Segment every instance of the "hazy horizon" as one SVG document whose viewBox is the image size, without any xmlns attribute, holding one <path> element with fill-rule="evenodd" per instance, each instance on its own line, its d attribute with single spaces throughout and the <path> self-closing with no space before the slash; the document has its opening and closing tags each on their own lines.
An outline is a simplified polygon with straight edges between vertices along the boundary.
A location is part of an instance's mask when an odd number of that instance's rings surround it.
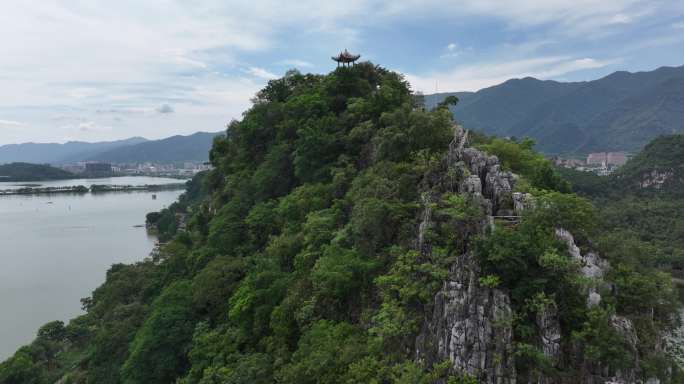
<svg viewBox="0 0 684 384">
<path fill-rule="evenodd" d="M 205 131 L 198 131 L 190 133 L 173 133 L 154 138 L 141 136 L 139 135 L 116 138 L 100 140 L 81 140 L 77 139 L 60 141 L 48 141 L 42 142 L 36 141 L 32 141 L 9 143 L 0 143 L 0 147 L 7 145 L 34 144 L 57 144 L 61 145 L 74 142 L 89 143 L 96 143 L 111 142 L 124 141 L 134 139 L 143 139 L 147 141 L 152 141 L 161 140 L 175 136 L 189 136 L 200 133 L 210 133 L 210 134 L 223 132 L 223 130 L 218 130 L 213 132 Z"/>
</svg>

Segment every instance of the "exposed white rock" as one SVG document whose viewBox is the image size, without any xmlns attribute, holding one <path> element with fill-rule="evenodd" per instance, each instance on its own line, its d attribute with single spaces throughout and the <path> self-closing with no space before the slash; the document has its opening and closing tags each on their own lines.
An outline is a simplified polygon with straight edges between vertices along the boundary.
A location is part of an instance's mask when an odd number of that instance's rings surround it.
<svg viewBox="0 0 684 384">
<path fill-rule="evenodd" d="M 631 368 L 619 371 L 582 358 L 582 346 L 562 344 L 562 332 L 557 308 L 552 303 L 536 314 L 537 342 L 539 348 L 554 366 L 563 369 L 570 367 L 579 368 L 582 373 L 571 380 L 549 377 L 522 378 L 517 375 L 514 361 L 512 320 L 514 316 L 508 293 L 502 289 L 483 286 L 479 283 L 480 265 L 471 251 L 465 251 L 451 266 L 448 276 L 434 299 L 432 313 L 428 314 L 416 342 L 416 358 L 430 365 L 448 359 L 453 372 L 470 374 L 483 384 L 513 384 L 524 381 L 530 384 L 578 383 L 587 384 L 622 383 L 638 383 L 638 357 Z M 435 186 L 430 195 L 435 198 L 445 192 L 457 192 L 467 194 L 479 204 L 486 219 L 482 221 L 480 235 L 484 235 L 493 222 L 493 216 L 519 215 L 525 210 L 535 208 L 535 199 L 529 194 L 512 192 L 517 180 L 514 174 L 502 171 L 497 157 L 488 155 L 474 148 L 467 147 L 468 133 L 457 126 L 446 161 L 450 176 L 435 180 Z M 610 265 L 593 252 L 583 254 L 569 231 L 558 227 L 555 233 L 558 239 L 566 243 L 570 257 L 578 263 L 581 275 L 595 281 L 587 290 L 586 302 L 588 307 L 599 305 L 602 299 L 596 288 L 603 285 L 603 279 Z M 429 199 L 424 199 L 424 210 L 419 228 L 418 246 L 423 256 L 430 256 L 431 248 L 425 232 L 434 225 Z M 629 319 L 614 315 L 610 322 L 635 352 L 638 341 L 634 327 Z M 568 348 L 576 348 L 575 353 L 564 353 Z M 659 383 L 653 379 L 648 384 Z M 680 335 L 684 340 L 684 328 Z"/>
<path fill-rule="evenodd" d="M 653 170 L 649 172 L 642 175 L 640 183 L 640 187 L 643 188 L 653 187 L 657 189 L 660 189 L 664 183 L 668 181 L 674 174 L 672 171 L 667 171 Z"/>
<path fill-rule="evenodd" d="M 459 191 L 473 195 L 482 195 L 482 183 L 480 178 L 476 175 L 470 175 L 464 179 L 459 187 Z"/>
<path fill-rule="evenodd" d="M 590 291 L 588 296 L 587 299 L 587 307 L 591 308 L 596 306 L 600 304 L 602 298 L 601 295 L 596 292 L 592 291 Z"/>
<path fill-rule="evenodd" d="M 567 244 L 568 251 L 573 260 L 579 263 L 582 276 L 594 280 L 595 284 L 588 288 L 587 297 L 587 304 L 589 307 L 597 305 L 601 303 L 601 297 L 597 290 L 597 286 L 603 278 L 609 267 L 608 262 L 599 257 L 597 253 L 591 252 L 582 255 L 580 249 L 575 243 L 573 235 L 568 231 L 562 228 L 557 228 L 555 231 L 557 238 Z"/>
<path fill-rule="evenodd" d="M 430 254 L 431 250 L 431 245 L 426 240 L 426 234 L 431 228 L 433 224 L 432 221 L 432 214 L 431 199 L 430 195 L 426 193 L 421 196 L 421 198 L 423 205 L 423 211 L 421 223 L 419 224 L 419 228 L 417 248 L 423 257 Z"/>
<path fill-rule="evenodd" d="M 627 343 L 631 350 L 636 353 L 638 344 L 638 337 L 634 326 L 631 320 L 623 316 L 613 315 L 610 321 L 612 326 L 622 337 Z M 615 375 L 615 381 L 627 383 L 637 383 L 637 370 L 639 366 L 638 358 L 635 354 L 635 360 L 631 367 L 623 370 L 618 370 Z"/>
<path fill-rule="evenodd" d="M 555 231 L 557 238 L 567 244 L 568 250 L 571 257 L 576 261 L 580 263 L 582 276 L 589 278 L 598 279 L 603 278 L 605 271 L 609 266 L 607 262 L 602 259 L 594 252 L 590 252 L 585 255 L 582 255 L 580 249 L 575 243 L 573 235 L 568 231 L 562 228 L 557 228 Z"/>
<path fill-rule="evenodd" d="M 480 286 L 478 279 L 480 267 L 472 255 L 466 254 L 459 257 L 456 263 L 451 268 L 449 277 L 435 297 L 434 309 L 431 322 L 427 323 L 418 341 L 418 354 L 421 359 L 433 361 L 450 360 L 456 372 L 463 372 L 475 377 L 482 383 L 515 384 L 516 378 L 512 347 L 513 342 L 511 324 L 512 312 L 508 295 L 501 290 Z"/>
<path fill-rule="evenodd" d="M 515 178 L 513 174 L 509 172 L 501 172 L 497 163 L 493 165 L 488 165 L 486 172 L 484 194 L 489 197 L 495 206 L 495 210 L 510 208 L 512 209 L 511 193 Z M 508 207 L 505 206 L 507 200 L 511 202 Z"/>
<path fill-rule="evenodd" d="M 684 323 L 681 322 L 681 319 L 684 319 L 684 309 L 680 309 L 679 316 L 680 324 L 669 334 L 665 336 L 665 350 L 667 353 L 675 362 L 680 368 L 684 369 Z"/>
<path fill-rule="evenodd" d="M 534 197 L 530 193 L 514 192 L 512 194 L 513 204 L 513 208 L 516 214 L 518 215 L 522 214 L 525 210 L 534 209 L 535 205 Z"/>
<path fill-rule="evenodd" d="M 484 175 L 487 165 L 488 156 L 484 153 L 474 148 L 465 148 L 462 153 L 462 157 L 463 161 L 467 164 L 469 171 L 473 174 L 480 176 Z"/>
<path fill-rule="evenodd" d="M 460 256 L 450 269 L 449 276 L 435 297 L 433 311 L 416 342 L 417 358 L 432 363 L 449 359 L 455 372 L 467 373 L 475 377 L 482 383 L 515 384 L 516 376 L 512 347 L 513 343 L 512 312 L 508 294 L 498 289 L 479 285 L 480 270 L 478 262 L 472 254 L 468 253 Z M 447 159 L 447 166 L 454 169 L 461 167 L 466 169 L 461 173 L 468 175 L 458 184 L 458 192 L 467 194 L 477 201 L 488 219 L 483 222 L 483 230 L 491 221 L 492 211 L 505 197 L 509 198 L 515 178 L 510 172 L 500 172 L 499 160 L 476 149 L 465 147 L 468 132 L 457 126 Z M 430 227 L 424 220 L 430 217 L 424 213 L 420 228 Z M 420 250 L 427 249 L 424 243 Z"/>
<path fill-rule="evenodd" d="M 555 365 L 560 362 L 561 346 L 561 330 L 556 305 L 547 305 L 544 310 L 537 313 L 536 316 L 536 323 L 539 330 L 539 335 L 541 343 L 541 348 L 545 356 Z"/>
</svg>

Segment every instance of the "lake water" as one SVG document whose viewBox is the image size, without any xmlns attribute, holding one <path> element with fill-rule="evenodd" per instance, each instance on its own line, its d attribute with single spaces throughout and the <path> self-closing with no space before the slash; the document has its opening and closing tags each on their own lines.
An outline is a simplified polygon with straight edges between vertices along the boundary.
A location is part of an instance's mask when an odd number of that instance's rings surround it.
<svg viewBox="0 0 684 384">
<path fill-rule="evenodd" d="M 68 320 L 82 313 L 80 306 L 80 298 L 86 297 L 104 281 L 107 269 L 114 263 L 129 263 L 142 260 L 148 256 L 156 240 L 148 235 L 145 228 L 135 226 L 144 224 L 146 213 L 166 207 L 176 200 L 182 191 L 154 192 L 158 198 L 152 199 L 151 192 L 113 193 L 76 195 L 70 194 L 0 196 L 0 361 L 6 359 L 20 346 L 30 342 L 41 325 L 53 320 Z M 117 177 L 105 179 L 92 179 L 40 182 L 41 186 L 60 186 L 101 184 L 134 185 L 176 183 L 183 180 L 146 177 Z M 19 183 L 1 182 L 0 189 L 14 188 Z"/>
</svg>

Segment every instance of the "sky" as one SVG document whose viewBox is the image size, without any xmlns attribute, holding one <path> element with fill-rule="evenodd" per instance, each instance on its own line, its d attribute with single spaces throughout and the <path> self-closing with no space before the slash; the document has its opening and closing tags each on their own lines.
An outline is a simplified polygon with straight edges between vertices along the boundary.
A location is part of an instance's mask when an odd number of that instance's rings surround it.
<svg viewBox="0 0 684 384">
<path fill-rule="evenodd" d="M 414 89 L 426 93 L 483 89 L 509 79 L 530 76 L 561 81 L 593 80 L 618 70 L 639 71 L 684 64 L 684 1 L 678 0 L 514 0 L 448 0 L 346 0 L 342 1 L 212 0 L 25 0 L 0 2 L 0 144 L 27 142 L 103 141 L 139 136 L 152 139 L 201 131 L 218 132 L 250 106 L 250 98 L 269 81 L 296 67 L 302 72 L 327 73 L 336 67 L 330 57 L 345 48 L 387 68 L 404 73 Z"/>
</svg>

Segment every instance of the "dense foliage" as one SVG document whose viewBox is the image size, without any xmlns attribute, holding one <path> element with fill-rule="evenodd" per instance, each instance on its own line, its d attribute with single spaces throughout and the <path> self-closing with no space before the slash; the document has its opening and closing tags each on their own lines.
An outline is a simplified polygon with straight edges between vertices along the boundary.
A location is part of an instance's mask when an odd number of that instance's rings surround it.
<svg viewBox="0 0 684 384">
<path fill-rule="evenodd" d="M 147 216 L 168 242 L 153 260 L 130 265 L 113 265 L 105 283 L 82 302 L 87 313 L 65 325 L 58 322 L 45 325 L 34 342 L 0 365 L 0 383 L 49 383 L 61 378 L 68 383 L 310 383 L 432 383 L 441 378 L 451 384 L 476 382 L 472 378 L 450 370 L 447 362 L 425 366 L 414 360 L 414 341 L 452 262 L 468 247 L 458 233 L 474 231 L 482 212 L 463 196 L 447 192 L 434 207 L 441 224 L 433 233 L 435 250 L 427 257 L 414 250 L 422 205 L 420 187 L 440 166 L 452 135 L 452 116 L 446 107 L 428 111 L 416 104 L 402 76 L 365 62 L 324 76 L 290 72 L 282 79 L 272 80 L 257 96 L 241 121 L 232 121 L 224 137 L 217 138 L 209 155 L 214 169 L 194 179 L 179 202 L 165 211 Z M 554 227 L 563 226 L 585 241 L 593 232 L 593 210 L 587 202 L 567 192 L 568 187 L 529 144 L 481 137 L 478 146 L 500 156 L 505 167 L 522 174 L 521 186 L 545 203 L 517 227 L 499 230 L 476 244 L 486 274 L 479 283 L 509 290 L 520 320 L 516 322 L 516 344 L 520 369 L 531 371 L 544 363 L 528 340 L 530 318 L 541 305 L 556 305 L 568 325 L 566 337 L 587 344 L 595 359 L 621 363 L 631 351 L 620 349 L 619 336 L 606 330 L 608 318 L 615 311 L 628 314 L 644 311 L 639 302 L 643 297 L 663 303 L 656 313 L 668 313 L 670 302 L 658 281 L 639 279 L 626 267 L 615 272 L 623 285 L 615 301 L 588 312 L 576 289 L 582 284 L 563 247 L 553 236 Z M 654 349 L 644 345 L 644 357 Z"/>
<path fill-rule="evenodd" d="M 617 293 L 615 307 L 619 310 L 630 314 L 637 326 L 643 345 L 656 345 L 660 322 L 668 320 L 668 314 L 676 310 L 675 292 L 683 298 L 684 288 L 681 279 L 684 275 L 684 200 L 682 195 L 684 178 L 684 135 L 672 135 L 656 138 L 624 166 L 608 177 L 598 176 L 592 173 L 564 169 L 559 171 L 572 183 L 574 191 L 592 200 L 598 211 L 597 225 L 600 230 L 595 238 L 599 250 L 612 264 L 611 272 Z M 651 180 L 654 173 L 667 174 L 660 184 L 644 184 L 643 180 Z"/>
<path fill-rule="evenodd" d="M 684 135 L 671 135 L 656 138 L 624 166 L 608 177 L 601 177 L 589 172 L 582 172 L 570 170 L 561 170 L 564 177 L 572 182 L 574 192 L 592 199 L 599 210 L 605 251 L 610 254 L 618 248 L 622 258 L 628 257 L 641 265 L 648 267 L 670 270 L 678 277 L 683 277 L 684 264 Z M 649 183 L 654 179 L 654 175 L 664 175 L 658 183 Z"/>
<path fill-rule="evenodd" d="M 207 172 L 201 172 L 185 183 L 185 192 L 179 197 L 178 201 L 173 203 L 168 207 L 158 212 L 151 212 L 146 215 L 146 225 L 150 231 L 156 234 L 160 242 L 166 242 L 172 238 L 176 233 L 186 225 L 186 221 L 192 216 L 194 206 L 207 196 L 207 191 L 203 180 L 206 176 Z"/>
<path fill-rule="evenodd" d="M 29 181 L 73 179 L 77 176 L 67 171 L 47 165 L 26 163 L 12 163 L 8 164 L 0 164 L 0 181 L 24 182 Z"/>
<path fill-rule="evenodd" d="M 497 156 L 505 169 L 513 170 L 519 175 L 523 177 L 523 182 L 519 182 L 517 188 L 519 191 L 529 192 L 532 188 L 540 190 L 555 190 L 565 193 L 570 192 L 570 184 L 559 176 L 549 161 L 548 161 L 539 153 L 533 150 L 535 142 L 528 138 L 524 139 L 519 142 L 492 137 L 481 136 L 475 136 L 475 141 L 478 147 L 487 152 Z"/>
</svg>

